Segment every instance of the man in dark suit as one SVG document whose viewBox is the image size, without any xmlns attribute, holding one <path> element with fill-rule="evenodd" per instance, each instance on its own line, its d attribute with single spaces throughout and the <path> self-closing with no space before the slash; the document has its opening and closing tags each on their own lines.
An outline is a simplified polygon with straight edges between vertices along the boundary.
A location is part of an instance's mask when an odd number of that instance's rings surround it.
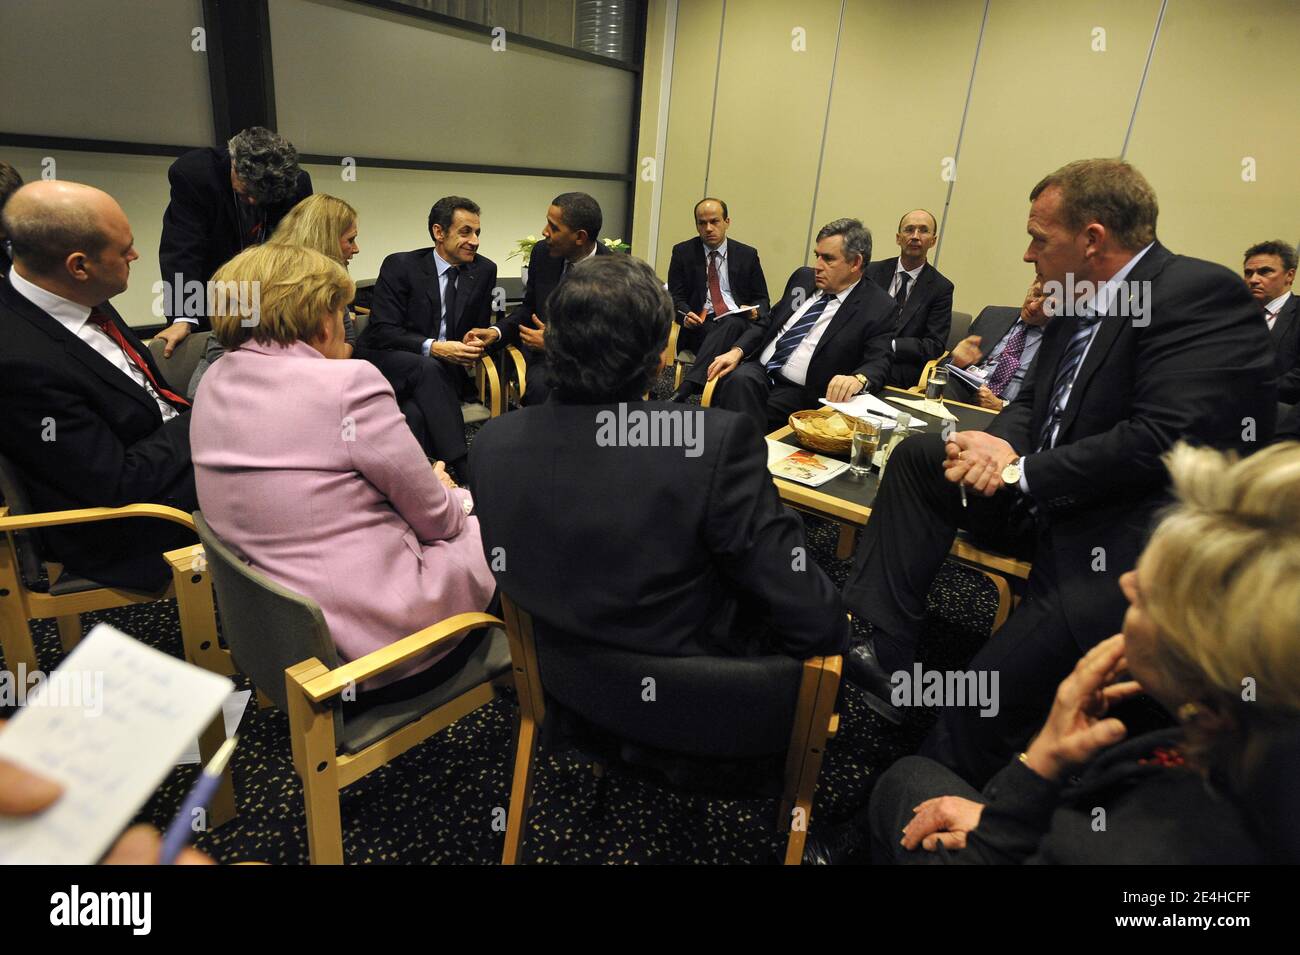
<svg viewBox="0 0 1300 955">
<path fill-rule="evenodd" d="M 677 351 L 696 351 L 718 318 L 745 306 L 756 306 L 760 319 L 766 316 L 770 306 L 767 285 L 756 248 L 726 237 L 731 222 L 726 201 L 706 197 L 696 204 L 694 214 L 698 237 L 676 244 L 673 248 L 668 274 L 668 286 L 681 327 L 677 343 Z M 750 315 L 736 316 L 737 321 L 750 321 Z"/>
<path fill-rule="evenodd" d="M 975 708 L 947 706 L 923 750 L 979 787 L 1021 746 L 1046 713 L 1056 686 L 1085 651 L 1118 630 L 1126 606 L 1117 578 L 1135 565 L 1154 516 L 1170 499 L 1162 455 L 1179 439 L 1249 451 L 1270 439 L 1276 413 L 1271 359 L 1259 310 L 1238 278 L 1219 266 L 1171 253 L 1155 240 L 1156 196 L 1140 173 L 1118 159 L 1073 162 L 1043 179 L 1031 192 L 1027 261 L 1033 263 L 1054 311 L 1032 372 L 1014 401 L 982 432 L 913 436 L 894 450 L 845 588 L 846 604 L 875 631 L 846 655 L 846 676 L 865 690 L 874 709 L 901 717 L 891 703 L 890 673 L 911 669 L 931 583 L 961 526 L 986 544 L 1033 560 L 1026 597 L 971 664 L 971 670 L 1000 674 L 1000 712 L 986 719 Z M 970 503 L 964 506 L 957 484 L 965 487 Z"/>
<path fill-rule="evenodd" d="M 191 511 L 197 507 L 190 457 L 188 403 L 170 390 L 148 350 L 107 301 L 127 288 L 130 265 L 137 257 L 127 217 L 111 196 L 87 186 L 62 181 L 37 181 L 17 191 L 4 209 L 4 230 L 13 243 L 14 262 L 8 283 L 0 283 L 0 407 L 4 408 L 5 425 L 0 430 L 0 450 L 22 474 L 33 506 L 41 512 L 151 502 Z M 41 532 L 49 558 L 64 564 L 66 574 L 83 576 L 104 585 L 152 591 L 164 588 L 170 576 L 162 552 L 197 542 L 187 529 L 156 519 L 133 519 L 62 527 Z"/>
<path fill-rule="evenodd" d="M 781 425 L 796 410 L 818 407 L 820 397 L 842 402 L 864 390 L 879 391 L 887 381 L 891 359 L 890 342 L 895 329 L 894 303 L 876 284 L 861 279 L 871 248 L 871 233 L 856 219 L 836 219 L 818 231 L 815 268 L 801 267 L 792 275 L 781 300 L 763 321 L 749 324 L 732 348 L 717 356 L 701 353 L 696 364 L 707 361 L 707 379 L 721 378 L 712 404 L 746 414 L 766 433 Z"/>
<path fill-rule="evenodd" d="M 356 356 L 373 362 L 389 381 L 412 430 L 429 457 L 446 461 L 464 481 L 467 449 L 459 398 L 468 374 L 481 357 L 484 347 L 467 337 L 470 329 L 489 323 L 497 265 L 478 253 L 481 232 L 480 207 L 469 198 L 452 196 L 440 198 L 430 209 L 428 227 L 435 246 L 386 256 L 372 293 L 370 321 L 358 342 Z"/>
<path fill-rule="evenodd" d="M 162 281 L 171 294 L 164 294 L 165 312 L 171 324 L 156 336 L 165 341 L 164 355 L 170 356 L 175 346 L 194 329 L 208 329 L 205 295 L 189 296 L 190 288 L 204 287 L 218 268 L 243 249 L 266 241 L 286 213 L 298 202 L 313 192 L 309 174 L 299 168 L 297 152 L 284 138 L 262 127 L 249 127 L 232 138 L 225 148 L 202 147 L 183 154 L 169 167 L 170 202 L 164 213 L 159 255 Z M 196 314 L 188 314 L 191 302 L 198 306 Z"/>
<path fill-rule="evenodd" d="M 579 264 L 552 298 L 547 333 L 553 400 L 485 423 L 471 449 L 474 500 L 484 547 L 501 591 L 533 615 L 539 636 L 549 633 L 659 656 L 746 655 L 781 652 L 800 658 L 841 652 L 847 641 L 847 621 L 834 587 L 818 566 L 790 560 L 806 546 L 801 521 L 781 504 L 767 470 L 763 437 L 745 417 L 726 411 L 639 400 L 661 368 L 672 314 L 671 300 L 648 265 L 626 256 L 610 256 Z"/>
<path fill-rule="evenodd" d="M 872 263 L 867 270 L 868 277 L 889 294 L 897 304 L 897 329 L 892 343 L 893 361 L 888 384 L 909 388 L 916 385 L 925 364 L 943 354 L 950 329 L 954 285 L 928 262 L 928 251 L 937 241 L 937 219 L 926 210 L 913 210 L 900 220 L 896 237 L 900 256 Z"/>
<path fill-rule="evenodd" d="M 574 265 L 593 256 L 610 254 L 610 250 L 598 239 L 603 220 L 602 212 L 596 200 L 586 193 L 572 192 L 558 195 L 549 207 L 542 240 L 533 247 L 530 257 L 528 278 L 522 304 L 496 326 L 470 329 L 464 341 L 486 347 L 499 343 L 519 346 L 526 361 L 526 381 L 522 404 L 528 406 L 545 403 L 550 391 L 550 378 L 547 370 L 545 337 L 549 298 Z"/>
<path fill-rule="evenodd" d="M 1288 405 L 1300 403 L 1300 299 L 1291 291 L 1297 269 L 1297 251 L 1281 239 L 1255 244 L 1245 252 L 1243 274 L 1252 295 L 1263 309 L 1275 352 L 1275 366 L 1278 377 L 1278 402 Z"/>
<path fill-rule="evenodd" d="M 14 167 L 6 162 L 0 161 L 0 212 L 9 198 L 9 197 L 23 185 L 22 177 Z M 8 250 L 8 238 L 0 227 L 0 282 L 7 276 L 12 263 Z"/>
<path fill-rule="evenodd" d="M 1036 280 L 1031 286 L 1021 307 L 986 306 L 970 327 L 970 334 L 955 346 L 946 365 L 965 370 L 980 382 L 977 386 L 950 372 L 944 395 L 952 400 L 978 405 L 992 411 L 1001 411 L 1018 394 L 1041 343 L 1044 328 L 1048 320 L 1041 288 Z M 984 342 L 992 342 L 991 347 L 984 351 Z"/>
</svg>

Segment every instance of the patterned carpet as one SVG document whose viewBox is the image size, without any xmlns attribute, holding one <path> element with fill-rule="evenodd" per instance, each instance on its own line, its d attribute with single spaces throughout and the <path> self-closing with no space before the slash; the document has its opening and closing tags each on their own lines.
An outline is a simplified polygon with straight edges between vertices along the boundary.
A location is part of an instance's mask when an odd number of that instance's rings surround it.
<svg viewBox="0 0 1300 955">
<path fill-rule="evenodd" d="M 783 849 L 784 837 L 776 831 L 776 799 L 718 799 L 678 791 L 648 772 L 615 766 L 600 780 L 576 751 L 543 754 L 525 846 L 525 860 L 536 863 L 774 863 Z M 494 863 L 500 859 L 503 835 L 492 826 L 507 803 L 513 756 L 514 699 L 501 697 L 344 791 L 342 801 L 345 858 L 348 863 Z M 234 762 L 238 817 L 220 828 L 200 835 L 196 844 L 222 863 L 250 860 L 279 864 L 308 862 L 302 790 L 292 765 L 286 716 L 272 709 L 258 710 L 251 700 L 240 727 L 240 744 Z M 869 710 L 851 686 L 841 692 L 841 731 L 826 752 L 811 827 L 846 818 L 863 805 L 878 774 L 900 756 L 915 751 L 934 718 L 931 712 L 909 708 L 904 726 L 892 727 Z M 963 666 L 988 636 L 997 597 L 986 577 L 949 563 L 937 578 L 929 598 L 929 618 L 919 654 L 926 669 Z M 87 628 L 101 619 L 149 644 L 179 656 L 181 652 L 175 603 L 167 602 L 82 616 Z M 163 828 L 168 823 L 195 777 L 196 766 L 177 767 L 140 812 L 139 819 Z M 849 564 L 835 559 L 836 525 L 805 517 L 811 554 L 837 584 L 843 584 Z M 40 661 L 48 668 L 63 655 L 52 621 L 34 625 Z"/>
</svg>

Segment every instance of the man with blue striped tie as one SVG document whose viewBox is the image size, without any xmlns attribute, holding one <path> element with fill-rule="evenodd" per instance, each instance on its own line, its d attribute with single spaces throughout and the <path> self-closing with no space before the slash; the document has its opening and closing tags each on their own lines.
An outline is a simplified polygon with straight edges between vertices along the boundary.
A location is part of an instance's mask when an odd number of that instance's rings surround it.
<svg viewBox="0 0 1300 955">
<path fill-rule="evenodd" d="M 845 676 L 865 689 L 877 710 L 901 718 L 890 697 L 890 673 L 911 668 L 925 619 L 926 596 L 960 526 L 986 546 L 1033 560 L 1025 599 L 970 666 L 1000 675 L 1000 712 L 990 718 L 969 707 L 947 705 L 923 750 L 979 787 L 1023 746 L 1047 713 L 1056 687 L 1086 650 L 1119 630 L 1126 606 L 1117 578 L 1135 565 L 1154 516 L 1170 499 L 1162 456 L 1180 439 L 1247 452 L 1268 442 L 1275 416 L 1273 369 L 1259 310 L 1240 278 L 1221 266 L 1171 253 L 1156 240 L 1157 201 L 1146 178 L 1122 160 L 1100 159 L 1073 162 L 1044 178 L 1030 193 L 1028 261 L 1055 307 L 1036 360 L 1016 397 L 985 432 L 914 436 L 894 451 L 844 591 L 847 605 L 873 629 L 846 657 Z M 970 507 L 962 507 L 958 485 L 966 487 Z"/>
<path fill-rule="evenodd" d="M 708 367 L 708 380 L 726 376 L 717 387 L 712 405 L 748 414 L 766 434 L 783 424 L 794 411 L 817 407 L 821 397 L 841 402 L 864 390 L 879 391 L 887 381 L 891 360 L 890 342 L 895 330 L 894 301 L 876 283 L 861 280 L 871 253 L 871 233 L 856 219 L 836 219 L 818 232 L 814 267 L 795 270 L 780 301 L 766 318 L 752 324 L 729 350 L 712 359 Z"/>
</svg>

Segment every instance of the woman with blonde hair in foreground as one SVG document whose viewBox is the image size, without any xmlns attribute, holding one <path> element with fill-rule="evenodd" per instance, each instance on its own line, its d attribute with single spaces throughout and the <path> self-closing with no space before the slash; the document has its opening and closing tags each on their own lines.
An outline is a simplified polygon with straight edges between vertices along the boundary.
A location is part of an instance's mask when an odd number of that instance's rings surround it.
<svg viewBox="0 0 1300 955">
<path fill-rule="evenodd" d="M 326 194 L 314 194 L 299 201 L 283 218 L 267 242 L 299 246 L 322 253 L 346 268 L 358 251 L 358 213 L 348 202 Z M 192 402 L 196 396 L 199 383 L 209 367 L 224 354 L 225 349 L 214 334 L 209 337 L 204 353 L 187 386 L 187 396 Z M 344 314 L 345 344 L 343 357 L 351 358 L 358 335 L 350 308 Z"/>
<path fill-rule="evenodd" d="M 1283 794 L 1300 746 L 1300 443 L 1286 441 L 1241 460 L 1209 449 L 1178 445 L 1166 457 L 1177 501 L 1159 522 L 1135 569 L 1120 579 L 1129 604 L 1121 632 L 1090 650 L 1059 688 L 1049 717 L 1026 751 L 993 778 L 981 794 L 936 761 L 914 756 L 898 761 L 876 784 L 869 810 L 873 862 L 995 864 L 1022 863 L 1247 864 L 1285 859 L 1298 845 L 1293 792 Z M 1126 726 L 1108 713 L 1116 703 L 1144 691 L 1178 720 L 1177 726 L 1128 739 Z M 822 837 L 823 846 L 850 841 L 844 828 Z"/>
<path fill-rule="evenodd" d="M 345 359 L 344 311 L 354 294 L 353 282 L 339 263 L 306 248 L 270 243 L 244 251 L 217 271 L 213 281 L 224 282 L 212 313 L 213 333 L 228 352 L 204 377 L 192 417 L 190 436 L 199 503 L 211 529 L 253 567 L 320 605 L 342 659 L 353 660 L 450 615 L 487 609 L 494 592 L 468 490 L 455 487 L 439 462 L 432 468 L 407 425 L 383 376 L 369 362 Z M 358 696 L 358 704 L 385 702 L 424 692 L 456 673 L 478 646 L 481 635 L 474 633 L 453 648 L 373 679 Z M 261 290 L 256 309 L 234 292 L 253 283 Z"/>
</svg>

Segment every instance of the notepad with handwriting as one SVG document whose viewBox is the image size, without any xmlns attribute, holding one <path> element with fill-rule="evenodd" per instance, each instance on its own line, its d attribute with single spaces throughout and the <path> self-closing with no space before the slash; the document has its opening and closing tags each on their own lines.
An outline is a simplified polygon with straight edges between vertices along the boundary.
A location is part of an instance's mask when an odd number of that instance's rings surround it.
<svg viewBox="0 0 1300 955">
<path fill-rule="evenodd" d="M 29 818 L 0 817 L 0 864 L 91 864 L 99 860 L 176 763 L 192 739 L 211 721 L 234 686 L 229 680 L 153 649 L 107 625 L 98 624 L 55 671 L 29 693 L 26 706 L 0 731 L 0 757 L 60 783 L 65 791 L 51 807 Z"/>
</svg>

